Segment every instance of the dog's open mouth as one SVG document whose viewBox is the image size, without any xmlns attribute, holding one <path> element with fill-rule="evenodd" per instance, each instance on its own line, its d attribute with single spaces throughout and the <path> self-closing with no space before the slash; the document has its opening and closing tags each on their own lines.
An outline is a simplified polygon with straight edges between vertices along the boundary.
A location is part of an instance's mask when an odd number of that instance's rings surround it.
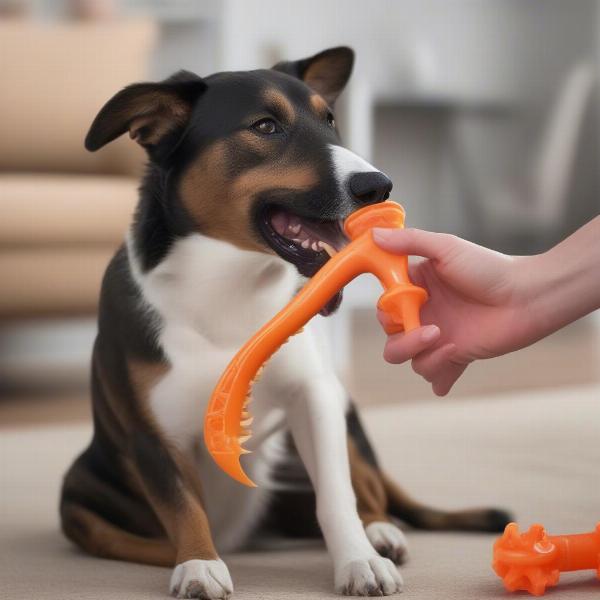
<svg viewBox="0 0 600 600">
<path fill-rule="evenodd" d="M 267 243 L 275 252 L 285 260 L 295 265 L 298 271 L 304 276 L 311 277 L 336 253 L 349 242 L 343 232 L 342 220 L 318 219 L 299 215 L 282 206 L 267 206 L 259 213 L 258 224 L 259 230 Z M 330 299 L 320 312 L 324 316 L 331 314 L 339 307 L 342 299 L 342 289 L 334 297 Z"/>
</svg>

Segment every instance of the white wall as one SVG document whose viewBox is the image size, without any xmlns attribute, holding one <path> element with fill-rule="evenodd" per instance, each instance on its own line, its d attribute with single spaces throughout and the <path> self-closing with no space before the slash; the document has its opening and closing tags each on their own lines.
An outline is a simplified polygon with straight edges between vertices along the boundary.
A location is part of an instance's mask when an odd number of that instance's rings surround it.
<svg viewBox="0 0 600 600">
<path fill-rule="evenodd" d="M 267 66 L 266 59 L 272 47 L 278 48 L 283 56 L 298 58 L 332 45 L 349 44 L 357 50 L 356 76 L 368 77 L 375 89 L 383 91 L 404 83 L 406 55 L 417 41 L 431 45 L 434 55 L 444 62 L 444 68 L 439 70 L 442 87 L 497 95 L 516 88 L 511 56 L 504 49 L 517 43 L 520 33 L 511 19 L 514 1 L 462 0 L 449 2 L 445 0 L 330 0 L 326 2 L 311 0 L 295 3 L 291 11 L 289 3 L 276 0 L 227 0 L 226 26 L 228 30 L 227 38 L 234 41 L 222 55 L 222 66 L 227 69 L 254 68 L 258 65 Z"/>
<path fill-rule="evenodd" d="M 510 109 L 516 118 L 481 129 L 477 124 L 471 150 L 481 167 L 508 171 L 527 162 L 558 86 L 574 62 L 587 56 L 594 61 L 598 2 L 594 0 L 426 0 L 308 0 L 292 4 L 275 0 L 226 0 L 224 18 L 224 46 L 221 53 L 221 66 L 229 70 L 269 66 L 275 57 L 300 58 L 332 45 L 349 44 L 357 50 L 356 81 L 366 81 L 375 95 L 408 94 L 420 91 L 410 73 L 417 45 L 426 56 L 434 82 L 426 91 L 428 95 L 453 97 L 477 104 L 495 102 Z M 395 181 L 395 197 L 407 205 L 412 222 L 424 227 L 447 228 L 466 235 L 469 229 L 460 227 L 465 215 L 460 213 L 461 182 L 440 171 L 449 158 L 443 155 L 447 123 L 439 112 L 408 112 L 400 108 L 379 113 L 374 157 Z M 598 193 L 597 175 L 591 163 L 597 158 L 596 133 L 584 135 L 582 152 L 577 163 L 573 191 L 572 227 L 588 215 Z M 587 123 L 593 125 L 597 116 L 588 116 Z M 437 197 L 441 186 L 447 198 Z M 504 129 L 517 128 L 517 135 Z"/>
<path fill-rule="evenodd" d="M 492 173 L 493 178 L 511 177 L 530 160 L 539 131 L 562 80 L 574 62 L 588 56 L 597 61 L 600 73 L 600 4 L 598 0 L 309 0 L 298 2 L 275 0 L 203 0 L 195 6 L 190 0 L 163 2 L 136 0 L 121 0 L 122 7 L 153 6 L 163 18 L 162 39 L 155 60 L 154 74 L 160 78 L 181 67 L 203 74 L 216 70 L 267 67 L 280 58 L 300 58 L 336 44 L 349 44 L 357 50 L 357 65 L 351 85 L 381 97 L 416 95 L 455 99 L 472 105 L 496 103 L 507 108 L 511 117 L 504 121 L 483 120 L 460 114 L 461 135 L 470 158 L 458 173 L 447 134 L 452 125 L 444 112 L 389 109 L 378 112 L 373 147 L 373 159 L 395 182 L 394 196 L 407 206 L 412 224 L 469 235 L 477 226 L 465 211 L 464 201 L 477 202 L 465 184 L 469 169 Z M 589 111 L 570 193 L 572 201 L 564 231 L 572 229 L 598 209 L 600 190 L 598 162 L 600 112 Z M 43 14 L 60 16 L 65 0 L 33 0 Z M 207 16 L 206 20 L 174 18 L 183 9 Z M 426 81 L 415 76 L 415 64 L 425 64 Z M 357 150 L 368 152 L 369 144 L 356 145 Z"/>
</svg>

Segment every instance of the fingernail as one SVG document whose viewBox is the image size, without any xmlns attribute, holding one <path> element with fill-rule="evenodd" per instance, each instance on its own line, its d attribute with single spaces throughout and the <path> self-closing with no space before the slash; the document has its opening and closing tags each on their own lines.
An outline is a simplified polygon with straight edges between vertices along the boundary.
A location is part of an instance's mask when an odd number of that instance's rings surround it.
<svg viewBox="0 0 600 600">
<path fill-rule="evenodd" d="M 393 233 L 391 229 L 383 228 L 374 228 L 372 231 L 373 238 L 375 242 L 385 242 L 389 241 Z"/>
<path fill-rule="evenodd" d="M 440 332 L 439 328 L 434 325 L 429 325 L 422 330 L 421 336 L 421 340 L 426 343 L 432 342 L 434 340 L 439 336 Z"/>
</svg>

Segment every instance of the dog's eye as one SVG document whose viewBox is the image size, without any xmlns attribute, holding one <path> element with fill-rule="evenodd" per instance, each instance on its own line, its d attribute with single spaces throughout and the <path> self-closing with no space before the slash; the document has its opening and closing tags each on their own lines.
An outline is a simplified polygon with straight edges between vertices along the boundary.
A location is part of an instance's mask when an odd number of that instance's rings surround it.
<svg viewBox="0 0 600 600">
<path fill-rule="evenodd" d="M 327 117 L 327 123 L 329 127 L 334 128 L 335 126 L 335 120 L 333 114 L 330 112 L 328 112 Z"/>
<path fill-rule="evenodd" d="M 252 125 L 252 128 L 259 133 L 265 135 L 270 135 L 281 132 L 281 130 L 277 124 L 273 119 L 265 118 L 258 121 Z"/>
</svg>

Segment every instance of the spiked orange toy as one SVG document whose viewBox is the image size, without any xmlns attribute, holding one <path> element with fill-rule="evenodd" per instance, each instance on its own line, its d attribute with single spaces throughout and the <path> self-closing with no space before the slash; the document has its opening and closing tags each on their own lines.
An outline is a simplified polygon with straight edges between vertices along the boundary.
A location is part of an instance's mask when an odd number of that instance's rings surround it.
<svg viewBox="0 0 600 600">
<path fill-rule="evenodd" d="M 558 582 L 561 572 L 594 569 L 600 579 L 600 523 L 596 524 L 595 532 L 570 535 L 548 536 L 543 526 L 538 524 L 532 525 L 526 533 L 521 534 L 516 523 L 511 523 L 506 526 L 503 536 L 494 543 L 492 568 L 503 580 L 505 588 L 509 591 L 525 590 L 536 596 L 543 595 L 547 586 L 555 586 Z"/>
<path fill-rule="evenodd" d="M 374 274 L 380 281 L 385 291 L 378 301 L 378 307 L 389 315 L 390 323 L 386 328 L 387 334 L 411 330 L 419 326 L 419 309 L 428 297 L 425 290 L 412 284 L 408 278 L 408 257 L 392 254 L 378 247 L 372 239 L 371 231 L 374 227 L 403 228 L 405 214 L 403 208 L 394 202 L 387 201 L 365 207 L 351 214 L 345 222 L 344 229 L 351 242 L 324 265 L 293 299 L 290 303 L 261 328 L 238 352 L 226 368 L 213 392 L 205 415 L 204 432 L 206 446 L 216 463 L 234 479 L 249 486 L 255 485 L 244 472 L 240 464 L 240 456 L 249 452 L 241 446 L 251 435 L 247 429 L 252 419 L 247 409 L 251 386 L 263 365 L 289 337 L 296 333 L 343 287 L 357 276 L 366 272 Z"/>
</svg>

